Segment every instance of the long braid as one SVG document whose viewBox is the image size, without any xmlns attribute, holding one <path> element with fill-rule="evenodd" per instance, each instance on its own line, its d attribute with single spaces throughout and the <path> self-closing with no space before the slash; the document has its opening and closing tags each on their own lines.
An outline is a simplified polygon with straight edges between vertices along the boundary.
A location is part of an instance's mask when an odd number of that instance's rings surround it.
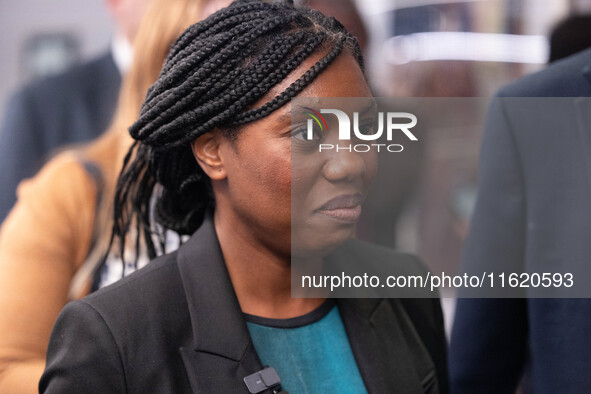
<svg viewBox="0 0 591 394">
<path fill-rule="evenodd" d="M 136 141 L 126 157 L 116 190 L 114 236 L 120 239 L 121 253 L 125 247 L 125 239 L 133 225 L 138 238 L 143 237 L 150 258 L 155 256 L 156 248 L 152 236 L 154 222 L 182 234 L 191 234 L 200 226 L 206 211 L 215 205 L 210 182 L 194 158 L 189 143 L 205 133 L 219 127 L 230 139 L 234 137 L 240 125 L 263 118 L 282 106 L 302 91 L 346 49 L 353 55 L 363 69 L 361 52 L 355 39 L 333 18 L 329 18 L 316 11 L 296 8 L 283 4 L 271 4 L 257 0 L 236 0 L 228 7 L 187 29 L 172 47 L 157 82 L 149 89 L 138 120 L 128 130 Z M 315 52 L 324 54 L 317 62 L 286 89 L 258 108 L 252 107 Z M 157 202 L 153 211 L 150 202 L 155 198 Z M 160 233 L 159 242 L 162 246 L 164 241 Z"/>
<path fill-rule="evenodd" d="M 251 16 L 251 12 L 256 12 L 267 8 L 265 4 L 252 2 L 250 3 L 236 4 L 212 15 L 208 18 L 192 28 L 187 29 L 179 38 L 174 46 L 169 53 L 168 59 L 162 70 L 166 71 L 175 65 L 174 58 L 179 52 L 186 51 L 187 47 L 194 41 L 195 37 L 210 29 L 214 32 L 225 29 L 233 24 L 241 23 Z M 216 26 L 218 27 L 216 31 Z"/>
<path fill-rule="evenodd" d="M 237 125 L 246 123 L 257 120 L 268 115 L 285 104 L 293 97 L 294 97 L 313 81 L 317 75 L 321 73 L 341 52 L 343 47 L 340 41 L 331 51 L 320 60 L 309 70 L 305 74 L 292 84 L 282 93 L 258 109 L 254 109 L 243 113 L 236 116 L 233 125 Z"/>
<path fill-rule="evenodd" d="M 138 123 L 137 127 L 143 127 L 134 138 L 141 139 L 148 135 L 144 142 L 150 144 L 150 138 L 154 139 L 163 135 L 180 145 L 186 142 L 185 140 L 178 140 L 171 130 L 176 130 L 178 124 L 193 116 L 197 118 L 208 116 L 213 112 L 218 112 L 218 108 L 225 107 L 236 100 L 233 96 L 241 96 L 246 89 L 256 85 L 260 81 L 252 76 L 260 75 L 264 77 L 269 66 L 274 66 L 273 61 L 276 56 L 286 55 L 299 40 L 290 40 L 285 41 L 292 43 L 291 47 L 285 48 L 276 48 L 277 43 L 271 49 L 277 49 L 285 53 L 266 53 L 261 57 L 261 61 L 250 67 L 253 73 L 235 72 L 224 76 L 219 72 L 215 75 L 208 75 L 213 67 L 220 68 L 224 71 L 235 63 L 238 59 L 228 60 L 229 54 L 223 51 L 216 55 L 208 65 L 189 77 L 173 92 L 168 91 L 168 95 L 162 94 L 157 98 L 161 99 L 151 107 L 146 107 L 144 119 L 146 123 Z M 230 85 L 219 101 L 214 101 L 208 106 L 199 107 L 183 117 L 177 115 L 190 106 L 194 106 L 196 99 L 205 102 L 216 96 L 206 93 L 210 90 Z M 248 45 L 248 39 L 236 45 L 244 46 Z M 158 133 L 150 134 L 151 130 L 158 130 Z M 179 92 L 184 92 L 185 96 L 179 97 Z M 145 126 L 149 120 L 150 128 Z M 208 126 L 201 125 L 202 130 Z M 251 79 L 248 84 L 246 78 Z M 166 108 L 163 112 L 160 108 Z M 234 88 L 238 84 L 238 89 Z"/>
<path fill-rule="evenodd" d="M 160 146 L 156 149 L 167 149 L 177 146 L 184 145 L 196 138 L 195 133 L 201 134 L 223 124 L 231 127 L 235 122 L 228 123 L 227 119 L 240 113 L 251 104 L 257 101 L 260 96 L 286 77 L 289 73 L 298 67 L 321 42 L 321 38 L 313 37 L 311 41 L 312 45 L 305 46 L 292 57 L 288 62 L 284 63 L 282 68 L 274 70 L 267 75 L 261 71 L 265 69 L 264 65 L 254 65 L 248 69 L 254 69 L 246 81 L 245 74 L 236 84 L 225 91 L 217 101 L 198 109 L 203 113 L 188 113 L 181 117 L 177 117 L 167 125 L 162 125 L 157 133 L 152 134 L 153 139 L 159 138 Z M 186 123 L 203 115 L 214 114 L 206 122 L 193 129 L 190 134 L 183 134 L 186 130 Z M 296 94 L 290 96 L 283 94 L 283 104 Z M 261 113 L 256 119 L 266 116 Z M 314 77 L 320 73 L 315 71 Z"/>
</svg>

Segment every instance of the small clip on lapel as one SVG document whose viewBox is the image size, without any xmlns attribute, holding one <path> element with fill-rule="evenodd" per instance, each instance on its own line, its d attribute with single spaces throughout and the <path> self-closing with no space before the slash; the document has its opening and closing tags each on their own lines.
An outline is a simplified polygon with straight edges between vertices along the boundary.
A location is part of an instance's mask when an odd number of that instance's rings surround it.
<svg viewBox="0 0 591 394">
<path fill-rule="evenodd" d="M 263 369 L 253 374 L 249 375 L 244 378 L 244 382 L 248 389 L 251 394 L 257 394 L 269 389 L 275 394 L 289 394 L 287 391 L 281 390 L 281 382 L 279 377 L 274 368 L 268 366 Z"/>
</svg>

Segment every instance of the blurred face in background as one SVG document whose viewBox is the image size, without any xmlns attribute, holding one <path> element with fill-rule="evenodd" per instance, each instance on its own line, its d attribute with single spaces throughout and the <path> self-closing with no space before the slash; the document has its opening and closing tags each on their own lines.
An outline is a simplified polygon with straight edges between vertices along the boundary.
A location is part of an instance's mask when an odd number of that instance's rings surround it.
<svg viewBox="0 0 591 394">
<path fill-rule="evenodd" d="M 201 18 L 204 19 L 211 15 L 222 8 L 223 8 L 229 5 L 232 1 L 233 0 L 204 0 L 202 14 Z"/>
<path fill-rule="evenodd" d="M 150 0 L 106 0 L 106 4 L 110 14 L 115 24 L 116 34 L 123 36 L 131 43 L 135 37 L 142 17 L 146 8 L 150 2 Z"/>
</svg>

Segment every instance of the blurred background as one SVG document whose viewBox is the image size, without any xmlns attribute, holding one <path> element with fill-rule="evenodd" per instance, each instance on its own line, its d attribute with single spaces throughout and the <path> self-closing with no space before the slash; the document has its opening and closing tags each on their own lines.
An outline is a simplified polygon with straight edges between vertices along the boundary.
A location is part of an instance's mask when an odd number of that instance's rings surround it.
<svg viewBox="0 0 591 394">
<path fill-rule="evenodd" d="M 369 34 L 369 56 L 373 80 L 380 80 L 378 94 L 385 96 L 425 93 L 430 89 L 444 89 L 438 86 L 428 86 L 434 69 L 448 73 L 444 79 L 439 72 L 436 77 L 455 87 L 454 94 L 488 96 L 505 83 L 542 67 L 549 59 L 549 36 L 554 26 L 569 15 L 591 13 L 591 1 L 586 0 L 358 0 L 356 2 Z M 0 105 L 4 106 L 10 93 L 20 86 L 37 78 L 62 71 L 74 64 L 96 56 L 108 49 L 114 26 L 104 0 L 54 0 L 50 2 L 38 0 L 21 0 L 17 2 L 2 0 L 0 16 Z M 470 75 L 472 87 L 466 85 L 465 75 Z M 424 63 L 415 71 L 415 63 Z"/>
<path fill-rule="evenodd" d="M 72 65 L 94 57 L 108 49 L 113 27 L 104 0 L 54 0 L 50 1 L 32 0 L 22 0 L 18 1 L 0 0 L 0 52 L 2 56 L 0 60 L 0 104 L 4 109 L 9 95 L 22 85 L 44 76 L 59 73 Z"/>
<path fill-rule="evenodd" d="M 579 51 L 591 45 L 591 0 L 357 0 L 356 4 L 367 33 L 368 74 L 376 96 L 395 97 L 491 97 L 498 88 L 524 75 L 543 68 L 548 62 Z M 476 194 L 478 155 L 482 130 L 478 127 L 462 127 L 442 133 L 432 133 L 423 137 L 421 147 L 415 154 L 406 156 L 394 165 L 399 170 L 390 175 L 400 192 L 391 198 L 393 227 L 380 242 L 399 249 L 420 254 L 434 272 L 456 273 Z M 22 0 L 16 1 L 0 0 L 0 123 L 11 115 L 8 103 L 12 95 L 24 87 L 110 51 L 114 35 L 113 12 L 109 12 L 109 4 L 115 0 Z M 449 318 L 453 313 L 453 302 L 448 302 L 445 310 Z M 10 139 L 0 139 L 4 144 L 10 144 Z M 0 168 L 2 172 L 13 170 Z"/>
</svg>

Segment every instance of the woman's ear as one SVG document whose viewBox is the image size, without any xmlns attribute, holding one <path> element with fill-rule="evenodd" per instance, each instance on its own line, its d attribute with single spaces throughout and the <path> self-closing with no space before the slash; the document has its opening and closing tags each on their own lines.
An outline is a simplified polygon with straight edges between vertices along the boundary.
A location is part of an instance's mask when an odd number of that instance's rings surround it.
<svg viewBox="0 0 591 394">
<path fill-rule="evenodd" d="M 220 147 L 223 137 L 219 129 L 215 129 L 210 132 L 203 134 L 191 143 L 192 152 L 199 165 L 211 180 L 220 180 L 225 179 L 227 175 L 224 165 Z"/>
</svg>

